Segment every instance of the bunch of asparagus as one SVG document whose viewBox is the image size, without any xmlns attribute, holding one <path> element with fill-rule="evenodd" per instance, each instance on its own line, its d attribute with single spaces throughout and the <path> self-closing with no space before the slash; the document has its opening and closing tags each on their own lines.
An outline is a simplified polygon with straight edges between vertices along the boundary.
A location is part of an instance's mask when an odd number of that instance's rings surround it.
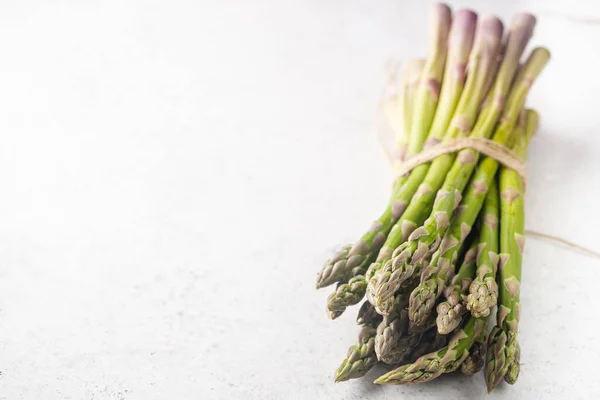
<svg viewBox="0 0 600 400">
<path fill-rule="evenodd" d="M 326 263 L 318 275 L 317 288 L 337 284 L 327 301 L 327 313 L 333 320 L 366 297 L 358 312 L 357 321 L 361 328 L 357 344 L 353 345 L 334 375 L 336 382 L 361 377 L 378 361 L 396 368 L 374 381 L 380 384 L 402 384 L 428 382 L 442 374 L 460 369 L 464 374 L 474 374 L 484 367 L 488 392 L 503 380 L 513 385 L 519 374 L 520 347 L 517 339 L 520 310 L 519 296 L 524 235 L 524 190 L 522 175 L 469 147 L 455 152 L 446 153 L 419 165 L 395 180 L 390 201 L 382 214 L 356 243 L 345 247 Z M 428 58 L 407 63 L 399 93 L 385 110 L 392 127 L 398 132 L 394 161 L 400 163 L 430 147 L 463 138 L 488 139 L 509 149 L 524 162 L 528 144 L 538 125 L 538 113 L 524 107 L 526 97 L 533 83 L 549 60 L 549 51 L 544 48 L 534 48 L 522 63 L 522 57 L 536 21 L 532 14 L 515 15 L 503 42 L 503 23 L 494 16 L 478 16 L 470 10 L 451 11 L 447 5 L 439 4 L 432 8 L 429 24 Z M 488 318 L 497 309 L 497 323 L 488 335 Z"/>
</svg>

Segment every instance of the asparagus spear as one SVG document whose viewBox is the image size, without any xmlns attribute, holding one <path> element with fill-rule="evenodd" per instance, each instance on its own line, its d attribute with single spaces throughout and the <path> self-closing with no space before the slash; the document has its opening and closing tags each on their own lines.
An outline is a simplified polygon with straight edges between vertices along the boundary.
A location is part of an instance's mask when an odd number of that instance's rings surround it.
<svg viewBox="0 0 600 400">
<path fill-rule="evenodd" d="M 403 73 L 400 96 L 402 99 L 402 108 L 404 127 L 402 130 L 407 134 L 401 134 L 397 136 L 396 148 L 394 158 L 394 162 L 401 162 L 405 157 L 408 144 L 408 135 L 412 118 L 411 114 L 414 104 L 415 93 L 425 65 L 425 60 L 411 60 L 406 67 Z M 366 287 L 366 280 L 364 276 L 360 274 L 351 278 L 347 283 L 343 283 L 337 287 L 335 291 L 329 296 L 327 302 L 328 314 L 331 319 L 337 318 L 345 311 L 347 307 L 356 304 L 363 298 Z M 398 102 L 393 102 L 386 111 L 395 131 L 399 133 L 400 127 L 400 123 L 396 118 Z M 350 252 L 350 245 L 344 248 Z M 344 250 L 340 253 L 348 256 Z M 336 258 L 335 262 L 340 262 Z"/>
<path fill-rule="evenodd" d="M 503 379 L 508 383 L 512 385 L 517 381 L 520 370 L 520 345 L 517 341 L 515 353 L 512 362 L 508 366 L 507 371 Z"/>
<path fill-rule="evenodd" d="M 480 242 L 476 239 L 471 247 L 466 253 L 464 259 L 458 272 L 452 279 L 452 283 L 447 287 L 445 293 L 446 301 L 440 303 L 437 307 L 437 315 L 436 322 L 439 334 L 447 334 L 457 328 L 461 321 L 463 316 L 466 311 L 462 303 L 462 298 L 466 293 L 475 274 L 475 268 L 477 249 Z"/>
<path fill-rule="evenodd" d="M 383 214 L 371 226 L 361 239 L 348 249 L 343 249 L 324 265 L 317 278 L 317 288 L 326 287 L 336 282 L 364 272 L 383 244 L 394 222 L 400 217 L 417 188 L 405 185 L 407 179 L 403 177 L 396 181 L 392 190 L 392 198 Z M 430 39 L 429 52 L 417 94 L 415 99 L 413 120 L 417 122 L 412 124 L 409 144 L 407 154 L 411 156 L 421 151 L 429 131 L 438 99 L 439 83 L 441 81 L 447 53 L 447 37 L 450 26 L 451 12 L 448 6 L 439 4 L 432 8 L 430 20 Z M 353 273 L 354 268 L 361 272 Z"/>
<path fill-rule="evenodd" d="M 514 334 L 511 334 L 511 345 L 507 347 L 508 333 L 498 326 L 494 326 L 488 337 L 488 351 L 486 355 L 485 370 L 485 379 L 488 392 L 489 394 L 496 385 L 500 383 L 503 378 L 507 373 L 508 367 L 511 362 L 511 357 L 514 357 L 516 338 Z"/>
<path fill-rule="evenodd" d="M 317 279 L 317 288 L 324 287 L 334 283 L 345 276 L 347 271 L 346 267 L 348 263 L 350 250 L 352 249 L 352 245 L 345 245 L 330 259 L 325 264 L 319 273 Z"/>
<path fill-rule="evenodd" d="M 481 333 L 476 339 L 469 351 L 469 355 L 464 360 L 460 367 L 462 373 L 466 375 L 473 375 L 479 372 L 483 367 L 485 363 L 485 356 L 487 347 L 486 342 L 486 337 L 487 333 L 485 327 L 481 332 Z M 487 325 L 487 318 L 486 321 L 486 327 Z"/>
<path fill-rule="evenodd" d="M 425 60 L 421 59 L 415 59 L 409 61 L 405 67 L 403 68 L 399 92 L 394 101 L 389 101 L 384 104 L 384 113 L 396 135 L 396 142 L 393 157 L 394 163 L 402 163 L 406 157 L 407 153 L 416 93 L 421 76 L 425 66 Z"/>
<path fill-rule="evenodd" d="M 418 325 L 427 318 L 433 307 L 436 299 L 442 292 L 449 278 L 453 274 L 456 255 L 468 234 L 482 206 L 483 201 L 498 168 L 498 162 L 494 159 L 487 156 L 480 162 L 462 201 L 461 206 L 461 211 L 452 221 L 449 229 L 440 241 L 439 248 L 428 267 L 422 271 L 421 284 L 412 292 L 409 307 L 409 319 Z M 506 143 L 509 138 L 532 82 L 539 74 L 549 59 L 549 52 L 545 49 L 539 48 L 534 50 L 524 67 L 510 94 L 502 119 L 494 135 L 493 141 L 502 144 Z M 477 159 L 478 153 L 470 149 L 465 149 L 459 153 L 468 154 L 471 159 Z M 432 243 L 440 239 L 431 239 L 431 235 L 424 232 L 417 233 L 430 238 Z M 455 165 L 461 164 L 460 154 Z M 472 169 L 463 163 L 462 169 Z"/>
<path fill-rule="evenodd" d="M 439 245 L 443 234 L 448 228 L 451 213 L 460 201 L 460 194 L 466 185 L 478 159 L 478 153 L 471 150 L 462 150 L 455 160 L 453 155 L 440 156 L 434 161 L 447 160 L 443 168 L 437 169 L 431 168 L 428 175 L 431 180 L 437 182 L 436 188 L 440 187 L 430 216 L 421 227 L 413 231 L 407 242 L 396 248 L 393 254 L 393 260 L 378 272 L 377 281 L 374 285 L 376 305 L 379 311 L 385 313 L 385 306 L 389 304 L 392 295 L 408 277 L 421 270 L 424 262 Z M 503 107 L 504 100 L 514 76 L 523 50 L 531 35 L 536 20 L 526 13 L 517 17 L 510 30 L 505 54 L 492 91 L 492 101 L 483 109 L 471 136 L 477 138 L 486 138 L 490 135 Z M 417 203 L 415 207 L 418 211 L 422 209 Z"/>
<path fill-rule="evenodd" d="M 447 59 L 440 95 L 439 104 L 434 117 L 429 136 L 425 145 L 426 148 L 439 143 L 443 138 L 449 127 L 453 116 L 461 98 L 462 93 L 465 86 L 467 63 L 469 60 L 475 38 L 477 22 L 477 14 L 471 10 L 465 9 L 461 9 L 454 14 L 449 40 L 448 61 Z M 483 29 L 489 28 L 488 23 L 482 22 Z M 471 69 L 477 66 L 471 65 Z"/>
<path fill-rule="evenodd" d="M 404 295 L 397 295 L 395 302 L 395 311 L 384 317 L 377 329 L 377 335 L 375 341 L 375 351 L 379 360 L 382 360 L 392 353 L 395 346 L 405 333 L 408 327 L 408 317 L 406 308 L 408 304 L 408 296 Z"/>
<path fill-rule="evenodd" d="M 466 62 L 471 49 L 477 15 L 469 10 L 461 10 L 456 13 L 450 34 L 448 54 L 448 60 L 441 91 L 439 106 L 436 112 L 431 129 L 431 133 L 427 141 L 428 145 L 438 143 L 442 138 L 449 124 L 460 97 L 464 85 Z M 361 300 L 365 292 L 366 279 L 363 275 L 368 264 L 364 263 L 352 270 L 352 284 L 343 285 L 328 298 L 328 307 L 331 312 L 330 315 L 338 315 L 344 311 L 346 307 L 355 304 Z M 419 186 L 428 168 L 429 164 L 420 166 L 405 179 L 404 186 L 399 194 L 402 198 L 402 204 L 409 202 L 414 195 L 419 196 L 428 194 L 429 189 L 425 186 Z M 409 234 L 411 225 L 407 225 L 402 221 L 394 225 L 376 261 L 380 262 L 391 255 L 391 251 Z M 411 63 L 407 72 L 408 77 L 405 81 L 411 81 L 418 72 L 419 63 Z M 405 108 L 405 116 L 410 111 Z M 406 91 L 410 86 L 403 86 Z M 470 103 L 477 102 L 474 98 Z M 473 112 L 477 109 L 473 106 Z"/>
<path fill-rule="evenodd" d="M 363 298 L 366 290 L 367 284 L 365 277 L 362 275 L 358 275 L 353 277 L 346 283 L 339 285 L 334 292 L 329 295 L 327 302 L 327 308 L 329 312 L 329 317 L 334 316 L 333 320 L 343 313 L 348 306 L 356 304 Z"/>
<path fill-rule="evenodd" d="M 383 318 L 378 314 L 370 303 L 365 302 L 358 312 L 357 322 L 361 327 L 358 343 L 349 348 L 347 357 L 336 370 L 335 379 L 336 382 L 362 377 L 377 361 L 377 357 L 375 353 L 375 337 L 377 333 L 377 328 Z"/>
<path fill-rule="evenodd" d="M 484 320 L 471 317 L 460 331 L 454 334 L 448 345 L 437 352 L 433 352 L 420 357 L 414 363 L 405 365 L 391 371 L 374 381 L 378 384 L 405 384 L 422 383 L 430 381 L 442 374 L 455 371 L 460 365 L 469 355 L 469 351 L 476 339 L 484 329 L 485 325 Z"/>
<path fill-rule="evenodd" d="M 378 258 L 379 265 L 374 269 L 379 270 L 375 276 L 376 280 L 369 281 L 370 291 L 374 293 L 375 304 L 379 312 L 384 313 L 389 312 L 390 302 L 394 291 L 388 290 L 386 283 L 393 268 L 390 258 L 393 249 L 405 242 L 414 229 L 422 224 L 430 213 L 434 203 L 438 201 L 435 194 L 443 183 L 444 176 L 455 158 L 455 154 L 447 154 L 439 157 L 430 163 L 425 163 L 416 167 L 410 174 L 409 182 L 414 181 L 420 183 L 419 190 L 412 199 L 407 209 L 392 230 Z M 443 141 L 450 141 L 469 132 L 476 117 L 478 109 L 484 94 L 483 88 L 499 53 L 502 30 L 502 23 L 496 17 L 486 17 L 480 21 L 477 29 L 475 41 L 469 60 L 470 72 L 455 112 L 453 121 L 447 128 Z"/>
<path fill-rule="evenodd" d="M 498 288 L 496 282 L 496 277 L 498 258 L 498 222 L 499 204 L 497 183 L 494 179 L 491 184 L 484 202 L 481 229 L 481 242 L 477 250 L 477 274 L 469 288 L 469 294 L 466 300 L 466 307 L 474 317 L 487 317 L 495 306 L 497 302 Z M 523 135 L 524 123 L 519 123 L 514 135 L 517 139 Z"/>
<path fill-rule="evenodd" d="M 421 81 L 421 87 L 416 96 L 413 117 L 413 123 L 411 126 L 410 141 L 407 154 L 412 155 L 419 153 L 422 149 L 429 133 L 432 122 L 433 121 L 439 98 L 440 83 L 442 78 L 446 61 L 448 42 L 448 37 L 451 21 L 451 10 L 446 4 L 436 4 L 431 8 L 430 20 L 431 34 L 429 35 L 430 41 L 428 48 L 428 53 L 427 60 Z"/>
<path fill-rule="evenodd" d="M 485 375 L 488 393 L 504 378 L 510 383 L 514 383 L 518 377 L 519 367 L 520 349 L 517 341 L 518 325 L 521 308 L 519 301 L 521 274 L 522 254 L 525 242 L 524 231 L 524 200 L 523 181 L 516 171 L 508 168 L 502 168 L 499 175 L 499 183 L 501 196 L 500 207 L 500 249 L 499 274 L 500 304 L 497 315 L 497 325 L 492 330 L 488 339 L 488 346 L 489 350 L 486 359 L 486 366 Z M 518 142 L 516 152 L 524 159 L 527 153 L 528 141 L 537 128 L 538 122 L 538 115 L 532 110 L 528 110 L 527 115 L 526 133 L 522 140 Z"/>
<path fill-rule="evenodd" d="M 450 121 L 458 106 L 458 114 L 467 113 L 466 94 L 459 107 L 459 101 L 465 85 L 466 67 L 474 40 L 477 15 L 469 10 L 460 10 L 455 14 L 450 35 L 448 57 L 442 85 L 439 106 L 436 111 L 428 139 L 425 145 L 427 147 L 438 143 L 446 136 Z M 395 243 L 407 237 L 410 232 L 410 227 L 401 222 L 395 224 L 381 250 L 376 261 L 380 263 L 390 258 L 392 252 L 397 245 Z M 413 171 L 407 179 L 413 186 L 419 185 L 422 181 L 429 164 L 420 166 L 421 171 Z M 477 82 L 471 77 L 467 92 L 472 93 Z M 471 65 L 471 69 L 476 69 L 480 77 L 485 71 L 485 64 L 483 69 L 478 65 Z M 481 48 L 474 53 L 481 54 Z M 479 43 L 479 47 L 483 47 L 484 43 Z"/>
<path fill-rule="evenodd" d="M 451 30 L 448 51 L 448 61 L 446 65 L 438 109 L 435 114 L 429 137 L 426 144 L 431 145 L 440 142 L 445 133 L 463 90 L 466 64 L 473 42 L 476 21 L 478 16 L 470 10 L 459 10 L 455 15 Z M 348 286 L 342 286 L 330 300 L 331 306 L 343 311 L 345 307 L 355 304 L 364 296 L 363 283 L 367 280 L 362 274 L 366 272 L 360 268 L 355 268 L 354 274 L 359 273 L 353 280 L 355 290 Z M 395 223 L 375 262 L 380 264 L 390 257 L 393 249 L 401 243 L 410 233 L 410 225 L 405 224 L 403 219 Z M 430 191 L 427 186 L 419 185 L 422 181 L 424 175 L 429 167 L 429 163 L 420 166 L 407 177 L 403 194 L 408 201 L 414 196 L 427 195 Z M 419 64 L 409 64 L 409 67 L 417 68 Z M 409 70 L 407 75 L 412 75 L 417 72 Z M 470 103 L 476 103 L 477 99 L 471 99 Z M 472 107 L 475 113 L 477 104 Z M 377 269 L 377 264 L 370 269 Z"/>
<path fill-rule="evenodd" d="M 335 291 L 329 296 L 327 302 L 328 316 L 332 319 L 339 317 L 345 310 L 349 306 L 356 304 L 363 298 L 366 290 L 366 279 L 361 273 L 349 279 L 348 283 L 343 283 L 337 287 Z M 410 128 L 411 113 L 414 105 L 414 99 L 416 88 L 423 70 L 425 62 L 424 60 L 412 60 L 407 66 L 403 74 L 400 97 L 403 99 L 403 120 L 405 124 L 404 130 L 408 133 Z M 401 162 L 405 155 L 408 142 L 408 134 L 398 135 L 395 158 L 394 162 Z M 390 107 L 391 109 L 387 110 L 397 133 L 399 128 L 399 122 L 394 120 L 396 113 L 396 107 Z M 336 264 L 340 260 L 335 260 Z M 348 254 L 342 251 L 342 254 Z"/>
<path fill-rule="evenodd" d="M 334 381 L 339 382 L 364 376 L 377 361 L 377 357 L 374 350 L 375 344 L 376 329 L 371 326 L 364 326 L 360 331 L 358 343 L 350 347 L 348 351 L 347 358 L 343 360 L 341 364 L 336 371 Z"/>
</svg>

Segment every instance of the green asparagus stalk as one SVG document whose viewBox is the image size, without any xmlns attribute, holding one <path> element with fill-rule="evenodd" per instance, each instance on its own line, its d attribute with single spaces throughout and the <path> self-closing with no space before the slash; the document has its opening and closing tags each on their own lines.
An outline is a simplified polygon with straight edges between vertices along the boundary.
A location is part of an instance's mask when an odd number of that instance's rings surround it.
<svg viewBox="0 0 600 400">
<path fill-rule="evenodd" d="M 403 91 L 403 99 L 400 104 L 402 108 L 403 124 L 402 132 L 404 132 L 403 136 L 406 144 L 401 161 L 403 161 L 408 150 L 409 139 L 413 120 L 415 100 L 419 84 L 426 62 L 424 59 L 410 60 L 405 69 L 405 88 Z"/>
<path fill-rule="evenodd" d="M 398 385 L 405 384 L 424 383 L 432 380 L 444 373 L 452 372 L 459 368 L 461 363 L 469 356 L 469 350 L 485 328 L 485 323 L 483 319 L 469 318 L 464 327 L 459 331 L 455 333 L 447 346 L 436 352 L 433 352 L 420 357 L 414 363 L 405 365 L 391 371 L 374 381 L 378 384 L 394 384 Z"/>
<path fill-rule="evenodd" d="M 415 182 L 419 184 L 419 189 L 411 201 L 408 207 L 391 232 L 378 258 L 378 265 L 373 268 L 377 271 L 374 280 L 369 281 L 370 290 L 373 294 L 377 310 L 384 314 L 388 312 L 393 291 L 388 290 L 386 283 L 393 268 L 391 260 L 392 250 L 407 240 L 416 227 L 421 225 L 430 213 L 436 199 L 436 193 L 442 184 L 445 175 L 455 158 L 455 154 L 447 154 L 436 158 L 432 163 L 425 163 L 416 167 L 409 176 L 408 182 Z M 483 87 L 499 54 L 500 45 L 502 34 L 502 24 L 496 17 L 488 17 L 481 20 L 477 29 L 475 41 L 469 60 L 470 72 L 455 111 L 453 120 L 443 137 L 444 141 L 450 141 L 469 132 L 474 121 L 484 94 Z"/>
<path fill-rule="evenodd" d="M 438 106 L 431 126 L 429 135 L 424 147 L 426 148 L 439 143 L 442 139 L 448 128 L 455 111 L 459 103 L 465 84 L 467 63 L 471 52 L 475 36 L 477 21 L 477 14 L 470 10 L 466 9 L 462 9 L 453 14 L 453 20 L 449 38 L 448 58 L 445 67 Z"/>
<path fill-rule="evenodd" d="M 358 343 L 349 348 L 347 357 L 341 364 L 336 371 L 334 381 L 338 382 L 361 377 L 367 373 L 377 361 L 377 357 L 374 350 L 375 344 L 376 329 L 371 326 L 364 326 L 360 331 Z"/>
<path fill-rule="evenodd" d="M 405 185 L 407 177 L 401 177 L 396 181 L 392 190 L 392 198 L 383 214 L 371 226 L 361 239 L 352 246 L 343 249 L 324 265 L 317 278 L 317 288 L 321 288 L 363 273 L 379 251 L 395 221 L 400 217 L 417 188 Z M 440 82 L 442 78 L 447 52 L 447 40 L 451 19 L 451 12 L 448 6 L 440 4 L 433 7 L 430 20 L 430 40 L 428 56 L 414 103 L 414 113 L 407 154 L 411 156 L 420 152 L 428 135 L 438 100 Z M 353 272 L 356 268 L 358 272 Z"/>
<path fill-rule="evenodd" d="M 496 282 L 496 277 L 498 258 L 499 236 L 499 216 L 499 204 L 497 182 L 493 179 L 486 197 L 484 201 L 483 211 L 483 216 L 481 226 L 481 242 L 477 250 L 477 274 L 469 288 L 469 293 L 466 300 L 466 307 L 474 317 L 487 317 L 495 306 L 497 302 L 498 288 Z M 522 122 L 517 125 L 514 135 L 517 138 L 521 137 L 525 128 L 524 123 L 524 118 L 521 118 Z"/>
<path fill-rule="evenodd" d="M 362 275 L 358 275 L 353 277 L 346 283 L 339 285 L 334 292 L 329 295 L 327 302 L 328 315 L 336 318 L 343 313 L 348 306 L 356 304 L 363 298 L 366 290 L 367 284 L 365 277 Z"/>
<path fill-rule="evenodd" d="M 426 144 L 431 145 L 440 142 L 454 112 L 464 85 L 466 62 L 470 53 L 474 35 L 475 23 L 477 19 L 476 14 L 468 10 L 460 10 L 455 15 L 450 34 L 448 54 L 448 60 L 441 91 L 439 106 L 435 114 L 429 137 Z M 345 285 L 340 286 L 328 299 L 328 309 L 333 313 L 329 315 L 337 315 L 344 311 L 346 307 L 357 303 L 364 297 L 366 281 L 365 272 L 362 265 L 353 270 L 354 277 Z M 425 188 L 419 184 L 428 168 L 428 164 L 419 167 L 406 179 L 402 194 L 404 200 L 410 200 L 414 195 L 418 196 L 426 192 Z M 379 255 L 377 262 L 381 262 L 386 253 L 389 259 L 392 250 L 410 233 L 405 224 L 401 222 L 394 225 Z M 406 81 L 410 82 L 418 72 L 419 63 L 410 63 L 408 68 Z M 405 107 L 405 116 L 411 111 Z M 403 88 L 408 91 L 410 84 Z M 410 119 L 405 117 L 405 121 Z"/>
<path fill-rule="evenodd" d="M 413 120 L 411 127 L 410 141 L 408 149 L 408 155 L 414 155 L 421 151 L 428 136 L 434 117 L 438 103 L 439 97 L 440 86 L 446 62 L 448 42 L 448 35 L 452 18 L 450 8 L 444 4 L 437 4 L 432 7 L 430 18 L 430 26 L 431 31 L 426 65 L 422 76 L 421 87 L 417 94 L 415 101 Z"/>
<path fill-rule="evenodd" d="M 459 10 L 455 15 L 450 34 L 448 57 L 441 92 L 439 106 L 436 112 L 426 145 L 437 144 L 442 140 L 459 101 L 464 85 L 466 64 L 473 42 L 475 26 L 477 18 L 476 14 L 469 10 Z M 363 298 L 367 281 L 365 275 L 366 263 L 354 269 L 351 274 L 355 275 L 347 285 L 343 285 L 330 296 L 328 302 L 329 310 L 336 313 L 344 311 L 346 307 L 357 303 Z M 420 185 L 429 167 L 428 163 L 415 168 L 406 179 L 401 192 L 403 204 L 409 201 L 415 196 L 430 196 L 431 190 L 425 185 Z M 404 240 L 410 233 L 414 223 L 406 224 L 407 220 L 403 219 L 394 224 L 392 229 L 378 256 L 376 263 L 381 263 L 391 255 L 392 250 Z M 465 96 L 462 105 L 463 109 L 470 105 L 474 116 L 478 104 L 476 96 Z M 482 68 L 474 64 L 475 69 L 480 72 L 476 75 L 482 81 L 481 77 L 487 71 L 489 62 L 483 64 Z M 472 92 L 479 80 L 472 79 L 468 92 Z M 485 50 L 486 41 L 480 40 L 480 46 Z M 495 60 L 495 55 L 491 55 L 486 61 Z M 408 64 L 416 69 L 420 64 Z M 484 23 L 482 28 L 489 29 L 488 24 Z M 406 75 L 413 75 L 417 72 L 413 70 Z"/>
<path fill-rule="evenodd" d="M 502 168 L 499 174 L 500 198 L 500 249 L 499 274 L 500 304 L 497 314 L 497 325 L 493 329 L 488 339 L 488 346 L 489 350 L 486 359 L 486 366 L 485 375 L 488 393 L 504 378 L 510 383 L 514 383 L 518 376 L 519 368 L 520 348 L 517 340 L 519 319 L 521 308 L 519 301 L 521 275 L 522 255 L 525 243 L 524 228 L 524 191 L 522 179 L 517 172 L 509 168 Z M 538 122 L 538 115 L 532 110 L 528 110 L 527 114 L 526 133 L 517 144 L 516 153 L 525 160 L 529 140 L 537 128 Z"/>
<path fill-rule="evenodd" d="M 483 367 L 485 363 L 485 356 L 487 347 L 486 342 L 487 330 L 484 328 L 481 333 L 476 339 L 469 351 L 469 355 L 464 360 L 460 367 L 462 373 L 466 375 L 473 375 L 479 372 Z M 485 320 L 487 327 L 487 317 Z"/>
<path fill-rule="evenodd" d="M 482 206 L 483 201 L 498 169 L 498 161 L 489 157 L 484 157 L 480 162 L 462 201 L 461 206 L 461 211 L 452 221 L 450 228 L 441 241 L 439 248 L 429 266 L 422 272 L 420 285 L 412 292 L 409 307 L 409 317 L 417 326 L 426 320 L 435 304 L 435 300 L 441 293 L 454 271 L 454 263 L 458 252 L 469 232 Z M 502 144 L 506 143 L 514 127 L 515 123 L 532 83 L 549 60 L 549 52 L 542 48 L 537 48 L 533 52 L 520 73 L 507 102 L 501 121 L 494 135 L 494 141 Z M 467 148 L 459 153 L 468 154 L 476 158 L 478 153 Z M 460 163 L 460 155 L 456 162 Z"/>
<path fill-rule="evenodd" d="M 479 244 L 479 240 L 475 240 L 470 248 L 466 253 L 464 259 L 458 272 L 452 279 L 452 283 L 447 287 L 445 293 L 446 301 L 440 303 L 437 307 L 437 315 L 436 322 L 439 334 L 448 334 L 458 327 L 466 310 L 462 303 L 462 298 L 466 293 L 475 274 L 475 270 L 477 247 Z"/>
<path fill-rule="evenodd" d="M 352 245 L 345 245 L 330 259 L 325 264 L 319 273 L 317 279 L 317 288 L 325 287 L 336 282 L 341 279 L 346 275 L 347 271 L 346 267 L 348 263 L 350 250 L 352 249 Z"/>
<path fill-rule="evenodd" d="M 421 76 L 425 66 L 425 60 L 421 59 L 415 59 L 409 61 L 405 67 L 403 68 L 399 92 L 396 96 L 395 101 L 390 101 L 384 104 L 384 113 L 392 128 L 395 133 L 395 147 L 393 155 L 393 162 L 400 164 L 405 160 L 408 149 L 410 132 L 412 123 L 412 118 L 416 94 Z"/>
<path fill-rule="evenodd" d="M 363 298 L 366 290 L 366 279 L 361 273 L 349 279 L 348 283 L 343 283 L 337 287 L 335 291 L 328 297 L 327 305 L 327 309 L 328 316 L 332 319 L 339 317 L 345 310 L 349 306 L 356 304 Z M 417 86 L 423 71 L 425 60 L 412 60 L 407 66 L 403 74 L 400 97 L 402 97 L 403 105 L 402 109 L 405 125 L 409 124 L 412 118 L 410 114 L 414 105 L 414 98 Z M 406 150 L 405 145 L 408 146 L 408 134 L 400 134 L 397 138 L 397 144 L 394 162 L 401 162 L 405 155 Z M 388 118 L 393 121 L 395 131 L 398 132 L 399 127 L 399 123 L 394 120 L 397 111 L 396 107 L 391 106 L 392 109 L 388 110 Z M 397 106 L 397 102 L 392 103 Z M 406 125 L 403 129 L 407 129 Z M 336 258 L 335 262 L 339 262 Z"/>
<path fill-rule="evenodd" d="M 466 71 L 466 65 L 470 55 L 475 35 L 475 29 L 478 15 L 469 10 L 459 10 L 454 16 L 452 27 L 450 34 L 448 57 L 441 90 L 440 100 L 425 147 L 429 147 L 438 143 L 445 137 L 452 117 L 459 104 L 465 83 Z M 410 229 L 406 224 L 396 223 L 378 255 L 377 262 L 381 262 L 390 258 L 393 250 L 396 246 L 395 242 L 408 236 Z M 414 187 L 420 184 L 429 165 L 420 166 L 423 171 L 415 171 L 406 179 Z M 458 112 L 462 114 L 469 111 L 464 110 L 467 106 L 466 101 L 469 97 L 465 95 Z M 472 78 L 467 90 L 471 94 L 475 89 L 477 81 Z M 480 77 L 485 71 L 485 64 L 483 68 L 478 65 L 470 66 L 477 70 Z M 480 50 L 474 52 L 479 55 Z M 480 43 L 481 48 L 485 43 Z"/>
<path fill-rule="evenodd" d="M 358 312 L 357 322 L 361 327 L 358 343 L 349 348 L 347 357 L 338 368 L 335 375 L 336 382 L 362 377 L 377 361 L 377 357 L 375 351 L 375 339 L 377 332 L 377 327 L 384 318 L 378 314 L 370 303 L 365 302 Z"/>
<path fill-rule="evenodd" d="M 407 278 L 423 269 L 423 264 L 437 248 L 443 235 L 448 228 L 451 214 L 460 201 L 460 194 L 466 185 L 478 159 L 478 153 L 471 150 L 463 150 L 456 157 L 451 154 L 438 157 L 435 161 L 441 168 L 431 168 L 426 179 L 436 183 L 434 193 L 438 191 L 429 217 L 421 227 L 413 231 L 406 242 L 394 250 L 393 260 L 378 272 L 374 290 L 377 310 L 384 313 L 385 309 L 394 293 Z M 475 138 L 488 138 L 503 108 L 505 96 L 509 89 L 519 63 L 519 59 L 532 33 L 535 19 L 526 13 L 516 18 L 510 30 L 506 50 L 491 96 L 495 100 L 488 103 L 477 119 L 477 123 L 471 135 Z M 414 208 L 418 211 L 425 209 L 416 202 Z M 412 201 L 409 210 L 413 206 Z M 485 81 L 481 84 L 485 86 Z"/>
</svg>

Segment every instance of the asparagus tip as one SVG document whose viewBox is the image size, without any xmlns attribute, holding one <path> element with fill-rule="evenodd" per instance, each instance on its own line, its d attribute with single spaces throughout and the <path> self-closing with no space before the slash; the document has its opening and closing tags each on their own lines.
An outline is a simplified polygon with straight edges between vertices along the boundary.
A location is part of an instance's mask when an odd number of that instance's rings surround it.
<svg viewBox="0 0 600 400">
<path fill-rule="evenodd" d="M 327 315 L 331 320 L 335 320 L 336 319 L 340 316 L 342 315 L 343 311 L 340 312 L 339 310 L 333 310 L 327 309 L 326 311 Z"/>
</svg>

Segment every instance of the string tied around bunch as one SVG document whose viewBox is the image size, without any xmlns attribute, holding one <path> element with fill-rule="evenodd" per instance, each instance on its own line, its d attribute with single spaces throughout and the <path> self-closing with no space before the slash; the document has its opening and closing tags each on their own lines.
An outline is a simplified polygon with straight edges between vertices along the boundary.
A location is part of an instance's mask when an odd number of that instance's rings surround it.
<svg viewBox="0 0 600 400">
<path fill-rule="evenodd" d="M 385 155 L 392 167 L 395 178 L 406 174 L 419 165 L 433 161 L 436 157 L 466 149 L 472 149 L 496 160 L 501 164 L 516 171 L 522 177 L 525 186 L 527 179 L 527 173 L 525 161 L 521 159 L 510 149 L 503 145 L 488 139 L 476 138 L 460 138 L 428 147 L 418 154 L 403 160 L 399 160 L 395 157 L 390 145 L 385 143 L 384 126 L 387 125 L 388 130 L 397 130 L 403 125 L 392 119 L 398 117 L 388 116 L 382 116 L 385 103 L 396 101 L 399 93 L 397 88 L 398 74 L 400 63 L 394 60 L 386 62 L 386 80 L 381 95 L 376 117 L 375 133 Z M 525 235 L 547 240 L 555 244 L 559 244 L 593 257 L 600 259 L 600 252 L 583 246 L 561 237 L 530 229 L 525 229 Z M 398 110 L 397 106 L 392 108 Z"/>
</svg>

